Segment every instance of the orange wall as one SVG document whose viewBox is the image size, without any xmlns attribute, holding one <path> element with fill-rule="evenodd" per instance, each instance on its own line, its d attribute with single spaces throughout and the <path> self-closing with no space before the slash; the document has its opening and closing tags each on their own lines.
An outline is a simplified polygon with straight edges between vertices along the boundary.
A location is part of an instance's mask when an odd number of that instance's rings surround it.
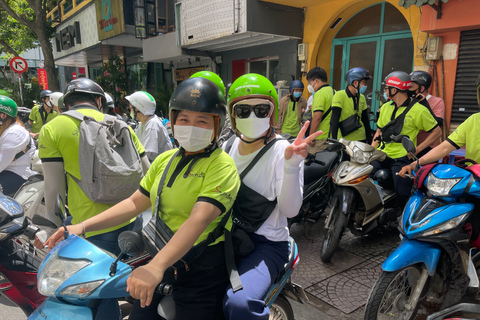
<svg viewBox="0 0 480 320">
<path fill-rule="evenodd" d="M 435 34 L 441 32 L 449 31 L 471 30 L 480 28 L 480 1 L 476 0 L 450 0 L 450 1 L 442 5 L 442 17 L 437 20 L 437 13 L 431 6 L 422 6 L 421 31 L 427 32 Z"/>
</svg>

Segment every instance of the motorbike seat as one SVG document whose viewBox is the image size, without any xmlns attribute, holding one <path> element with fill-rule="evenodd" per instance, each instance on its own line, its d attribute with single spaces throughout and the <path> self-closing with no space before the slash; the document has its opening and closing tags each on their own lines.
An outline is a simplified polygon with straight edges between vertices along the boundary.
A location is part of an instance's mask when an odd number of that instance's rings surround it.
<svg viewBox="0 0 480 320">
<path fill-rule="evenodd" d="M 304 167 L 304 184 L 307 185 L 317 180 L 328 173 L 337 157 L 338 153 L 334 152 L 322 151 L 317 153 L 315 157 L 316 159 L 325 163 L 325 165 L 321 165 L 313 162 L 309 165 Z"/>
<path fill-rule="evenodd" d="M 288 270 L 291 268 L 295 261 L 295 257 L 296 258 L 294 247 L 295 249 L 295 242 L 293 238 L 289 236 L 289 240 L 288 238 L 289 243 L 289 247 L 290 251 L 289 254 L 289 258 L 288 262 L 284 265 L 284 267 L 279 273 L 276 278 L 274 282 L 275 284 L 279 282 L 283 277 L 287 271 Z"/>
<path fill-rule="evenodd" d="M 476 164 L 469 166 L 465 168 L 467 170 L 471 172 L 478 178 L 480 178 L 480 164 Z"/>
</svg>

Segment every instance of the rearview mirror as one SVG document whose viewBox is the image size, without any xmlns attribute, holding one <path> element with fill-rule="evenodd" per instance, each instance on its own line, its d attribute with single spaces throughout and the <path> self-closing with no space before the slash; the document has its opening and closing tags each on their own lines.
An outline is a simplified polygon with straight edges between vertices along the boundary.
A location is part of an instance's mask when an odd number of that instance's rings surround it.
<svg viewBox="0 0 480 320">
<path fill-rule="evenodd" d="M 407 137 L 409 136 L 404 136 L 401 140 L 402 145 L 407 152 L 413 155 L 415 155 L 416 149 L 414 143 Z"/>
<path fill-rule="evenodd" d="M 65 221 L 67 218 L 65 207 L 63 200 L 60 195 L 57 195 L 56 198 L 56 202 L 54 207 L 54 211 L 55 215 L 59 217 L 62 221 Z"/>
<path fill-rule="evenodd" d="M 141 254 L 145 251 L 145 246 L 143 240 L 139 234 L 133 231 L 124 231 L 119 235 L 118 240 L 118 244 L 120 248 L 122 253 L 131 256 L 136 256 Z"/>
</svg>

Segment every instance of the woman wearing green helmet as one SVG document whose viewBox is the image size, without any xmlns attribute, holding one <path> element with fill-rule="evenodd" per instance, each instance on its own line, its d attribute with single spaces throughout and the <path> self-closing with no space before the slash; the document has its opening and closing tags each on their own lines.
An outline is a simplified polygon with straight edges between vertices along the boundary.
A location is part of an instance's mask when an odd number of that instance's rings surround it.
<svg viewBox="0 0 480 320">
<path fill-rule="evenodd" d="M 235 291 L 229 286 L 224 302 L 224 313 L 227 319 L 269 319 L 269 311 L 263 299 L 272 282 L 288 260 L 289 249 L 288 242 L 289 232 L 286 219 L 296 216 L 299 211 L 303 197 L 303 161 L 307 154 L 307 144 L 323 132 L 318 132 L 304 139 L 305 132 L 309 125 L 308 121 L 291 145 L 276 135 L 274 129 L 278 107 L 278 98 L 275 88 L 269 80 L 259 74 L 247 74 L 238 78 L 231 86 L 228 96 L 228 108 L 233 128 L 239 137 L 224 144 L 224 148 L 234 160 L 242 180 L 242 185 L 237 196 L 237 203 L 232 214 L 234 222 L 232 233 L 237 256 L 237 267 L 244 290 Z M 245 246 L 236 245 L 238 238 L 250 243 L 250 250 Z"/>
<path fill-rule="evenodd" d="M 35 151 L 35 146 L 33 141 L 30 137 L 29 133 L 17 117 L 18 108 L 15 102 L 11 99 L 5 96 L 0 96 L 0 184 L 3 188 L 3 193 L 7 195 L 13 195 L 28 178 L 36 173 L 30 169 L 30 159 L 33 155 Z"/>
</svg>

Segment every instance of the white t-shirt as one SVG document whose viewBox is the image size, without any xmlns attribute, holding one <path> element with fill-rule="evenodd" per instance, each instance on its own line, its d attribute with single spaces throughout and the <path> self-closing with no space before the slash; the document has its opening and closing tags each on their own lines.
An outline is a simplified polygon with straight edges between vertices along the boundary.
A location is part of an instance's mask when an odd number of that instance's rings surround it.
<svg viewBox="0 0 480 320">
<path fill-rule="evenodd" d="M 14 123 L 7 128 L 0 137 L 0 172 L 6 170 L 15 173 L 25 179 L 37 173 L 30 169 L 30 160 L 35 152 L 35 146 L 33 140 L 27 130 L 17 123 Z M 30 144 L 30 149 L 21 157 L 14 161 L 15 156 L 20 152 L 25 149 L 28 144 Z"/>
<path fill-rule="evenodd" d="M 246 175 L 242 181 L 245 185 L 262 195 L 269 200 L 272 201 L 280 196 L 284 174 L 284 154 L 285 150 L 290 143 L 286 140 L 280 140 L 275 143 L 260 159 L 250 171 Z M 263 236 L 272 241 L 287 241 L 289 234 L 287 216 L 281 212 L 277 200 L 277 204 L 270 216 L 255 233 Z M 240 155 L 238 148 L 240 139 L 237 137 L 232 145 L 229 154 L 233 159 L 237 167 L 239 174 L 241 174 L 260 151 L 261 149 L 247 155 Z M 303 187 L 303 161 L 299 173 L 300 186 Z M 226 148 L 226 142 L 222 147 Z"/>
<path fill-rule="evenodd" d="M 141 122 L 135 132 L 145 149 L 146 155 L 150 162 L 151 162 L 160 154 L 164 152 L 173 148 L 173 147 L 166 129 L 163 125 L 161 120 L 155 115 L 151 115 L 147 120 L 144 126 Z"/>
</svg>

